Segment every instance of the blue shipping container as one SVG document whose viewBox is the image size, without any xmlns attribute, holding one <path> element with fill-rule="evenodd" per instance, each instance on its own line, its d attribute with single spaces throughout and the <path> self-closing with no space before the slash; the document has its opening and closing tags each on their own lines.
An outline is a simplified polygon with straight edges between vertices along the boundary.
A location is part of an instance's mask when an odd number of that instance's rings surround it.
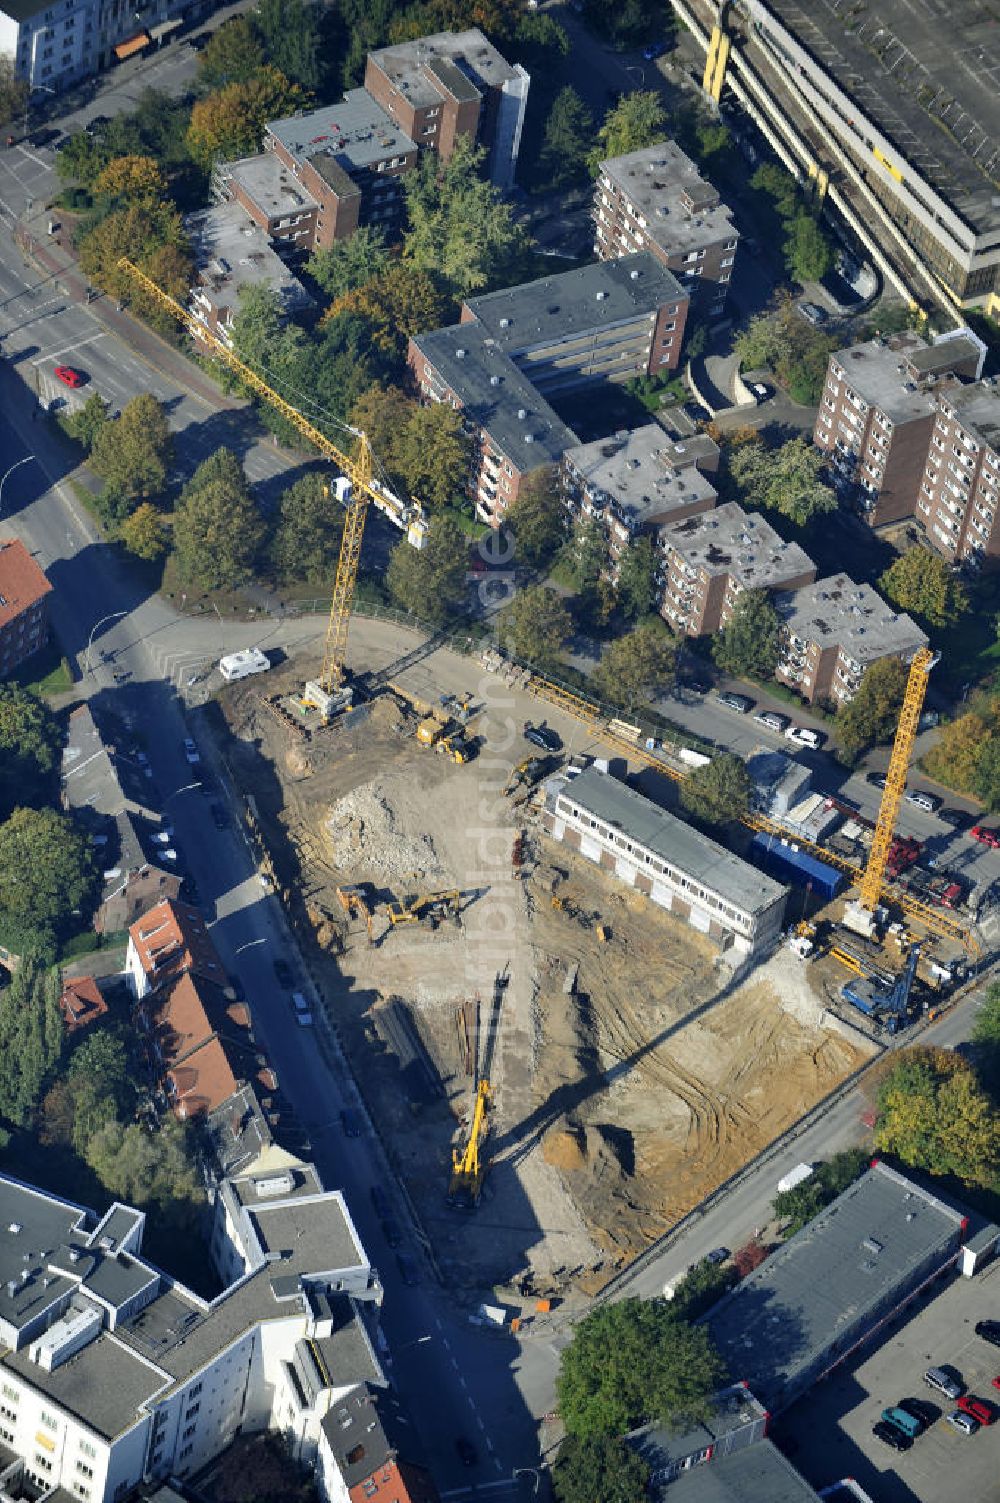
<svg viewBox="0 0 1000 1503">
<path fill-rule="evenodd" d="M 758 833 L 751 843 L 751 856 L 770 874 L 798 886 L 807 887 L 827 899 L 837 896 L 844 884 L 844 875 L 840 871 L 781 838 L 770 834 Z"/>
</svg>

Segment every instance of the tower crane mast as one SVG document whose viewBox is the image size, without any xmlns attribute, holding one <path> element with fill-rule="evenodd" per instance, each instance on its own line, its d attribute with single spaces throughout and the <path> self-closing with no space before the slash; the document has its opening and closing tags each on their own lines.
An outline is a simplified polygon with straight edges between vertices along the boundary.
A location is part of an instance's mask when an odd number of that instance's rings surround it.
<svg viewBox="0 0 1000 1503">
<path fill-rule="evenodd" d="M 422 510 L 416 502 L 410 509 L 402 506 L 373 480 L 373 455 L 365 434 L 352 429 L 358 440 L 357 455 L 349 456 L 247 365 L 219 338 L 129 259 L 124 257 L 118 261 L 118 268 L 128 274 L 156 303 L 175 318 L 192 336 L 207 344 L 214 354 L 239 376 L 241 381 L 282 415 L 325 457 L 333 462 L 347 477 L 351 486 L 333 590 L 322 668 L 317 682 L 306 686 L 306 694 L 325 717 L 339 707 L 337 700 L 345 679 L 345 662 L 352 606 L 357 582 L 365 524 L 371 500 L 390 513 L 397 524 L 407 527 L 413 542 L 413 528 L 422 526 Z"/>
</svg>

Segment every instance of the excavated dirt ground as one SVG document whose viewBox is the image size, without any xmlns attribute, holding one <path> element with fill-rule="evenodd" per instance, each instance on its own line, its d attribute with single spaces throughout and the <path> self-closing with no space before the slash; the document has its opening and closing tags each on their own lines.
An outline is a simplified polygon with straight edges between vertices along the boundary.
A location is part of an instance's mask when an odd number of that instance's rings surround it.
<svg viewBox="0 0 1000 1503">
<path fill-rule="evenodd" d="M 530 813 L 498 795 L 514 755 L 485 717 L 474 727 L 486 741 L 479 759 L 461 768 L 414 741 L 415 719 L 388 696 L 307 744 L 293 743 L 261 706 L 252 680 L 228 690 L 222 702 L 234 739 L 228 751 L 239 787 L 254 795 L 280 877 L 302 895 L 318 942 L 310 959 L 368 1102 L 418 1210 L 444 1272 L 454 1283 L 480 1286 L 531 1271 L 538 1289 L 563 1287 L 571 1276 L 591 1288 L 717 1186 L 864 1060 L 865 1041 L 821 1023 L 822 1001 L 809 987 L 809 971 L 785 952 L 737 987 L 706 939 L 539 832 Z M 450 1151 L 472 1107 L 473 1085 L 460 1042 L 458 1009 L 479 999 L 484 1038 L 496 974 L 507 973 L 492 1070 L 495 1101 L 489 1144 L 493 1164 L 475 1216 L 446 1206 Z M 374 946 L 357 920 L 348 925 L 335 899 L 335 886 L 371 882 L 382 899 L 456 887 L 464 894 L 461 921 L 376 932 Z M 300 663 L 269 680 L 270 693 L 292 687 L 312 665 Z M 523 865 L 515 872 L 511 847 L 524 827 Z M 570 901 L 553 907 L 553 891 Z"/>
</svg>

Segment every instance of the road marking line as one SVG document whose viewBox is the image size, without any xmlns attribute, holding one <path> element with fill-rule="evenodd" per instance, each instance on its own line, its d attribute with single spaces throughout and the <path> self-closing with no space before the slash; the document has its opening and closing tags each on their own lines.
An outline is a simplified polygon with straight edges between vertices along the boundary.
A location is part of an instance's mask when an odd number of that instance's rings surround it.
<svg viewBox="0 0 1000 1503">
<path fill-rule="evenodd" d="M 477 1412 L 476 1417 L 476 1422 L 485 1435 L 486 1427 L 484 1422 L 481 1416 Z"/>
<path fill-rule="evenodd" d="M 487 1435 L 485 1443 L 487 1448 L 490 1453 L 494 1453 L 494 1446 L 491 1438 Z"/>
<path fill-rule="evenodd" d="M 443 1324 L 440 1317 L 435 1316 L 435 1324 L 438 1330 L 443 1330 Z"/>
<path fill-rule="evenodd" d="M 442 1344 L 446 1350 L 451 1351 L 450 1344 L 446 1336 L 442 1336 Z M 438 1322 L 438 1328 L 442 1329 L 440 1322 Z"/>
<path fill-rule="evenodd" d="M 465 1378 L 460 1374 L 458 1379 L 459 1383 L 463 1390 L 467 1390 L 467 1384 Z"/>
<path fill-rule="evenodd" d="M 108 336 L 106 331 L 102 330 L 74 343 L 60 348 L 55 348 L 38 356 L 30 362 L 32 366 L 37 366 L 49 360 L 60 362 L 62 357 L 86 345 Z"/>
</svg>

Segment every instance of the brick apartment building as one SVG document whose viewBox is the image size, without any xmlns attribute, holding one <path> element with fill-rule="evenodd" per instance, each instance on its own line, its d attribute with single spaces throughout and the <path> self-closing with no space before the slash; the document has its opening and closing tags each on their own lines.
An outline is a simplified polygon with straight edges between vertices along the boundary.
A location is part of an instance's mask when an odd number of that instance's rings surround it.
<svg viewBox="0 0 1000 1503">
<path fill-rule="evenodd" d="M 962 378 L 979 379 L 985 347 L 967 330 L 929 345 L 917 333 L 907 331 L 842 349 L 831 355 L 814 431 L 814 443 L 830 456 L 839 491 L 857 500 L 867 520 L 876 526 L 914 515 L 936 415 L 938 397 Z"/>
<path fill-rule="evenodd" d="M 606 532 L 609 554 L 609 578 L 616 579 L 622 554 L 634 540 L 664 524 L 708 511 L 717 506 L 717 492 L 709 477 L 718 470 L 719 448 L 706 433 L 679 442 L 670 438 L 659 424 L 652 424 L 569 449 L 563 457 L 562 481 L 567 507 L 573 516 L 600 522 Z"/>
<path fill-rule="evenodd" d="M 423 149 L 434 149 L 447 163 L 460 136 L 469 136 L 486 149 L 488 174 L 496 185 L 507 190 L 513 185 L 530 79 L 521 64 L 510 65 L 477 28 L 460 32 L 436 34 L 382 49 L 368 55 L 363 87 L 396 124 Z"/>
<path fill-rule="evenodd" d="M 916 507 L 916 518 L 924 526 L 929 542 L 952 561 L 979 563 L 1000 555 L 1000 537 L 997 530 L 997 511 L 1000 488 L 1000 383 L 993 377 L 971 385 L 951 387 L 940 395 Z"/>
<path fill-rule="evenodd" d="M 409 340 L 408 361 L 417 387 L 426 400 L 445 401 L 463 412 L 476 444 L 469 490 L 481 518 L 497 526 L 524 478 L 559 462 L 564 452 L 580 442 L 549 401 L 588 385 L 677 368 L 689 300 L 672 273 L 644 253 L 597 264 L 470 300 L 463 305 L 459 324 L 414 336 Z"/>
<path fill-rule="evenodd" d="M 896 612 L 868 584 L 857 584 L 843 573 L 776 596 L 773 602 L 783 622 L 782 657 L 774 676 L 808 701 L 846 703 L 854 696 L 866 668 L 879 659 L 892 657 L 908 663 L 919 648 L 927 644 L 927 636 L 908 615 Z"/>
<path fill-rule="evenodd" d="M 664 526 L 659 535 L 665 562 L 665 581 L 660 611 L 672 630 L 692 636 L 714 633 L 726 624 L 740 593 L 747 589 L 798 590 L 814 581 L 817 568 L 799 545 L 785 542 L 759 514 L 747 514 L 736 502 L 730 502 L 702 515 Z"/>
<path fill-rule="evenodd" d="M 721 200 L 718 191 L 701 177 L 696 166 L 674 142 L 665 141 L 601 163 L 601 173 L 594 190 L 595 252 L 602 260 L 645 250 L 681 278 L 695 305 L 710 316 L 722 313 L 732 275 L 739 237 L 729 209 Z"/>
<path fill-rule="evenodd" d="M 47 597 L 53 589 L 45 574 L 19 539 L 8 539 L 0 542 L 0 678 L 6 677 L 24 661 L 43 646 L 47 639 Z"/>
</svg>

